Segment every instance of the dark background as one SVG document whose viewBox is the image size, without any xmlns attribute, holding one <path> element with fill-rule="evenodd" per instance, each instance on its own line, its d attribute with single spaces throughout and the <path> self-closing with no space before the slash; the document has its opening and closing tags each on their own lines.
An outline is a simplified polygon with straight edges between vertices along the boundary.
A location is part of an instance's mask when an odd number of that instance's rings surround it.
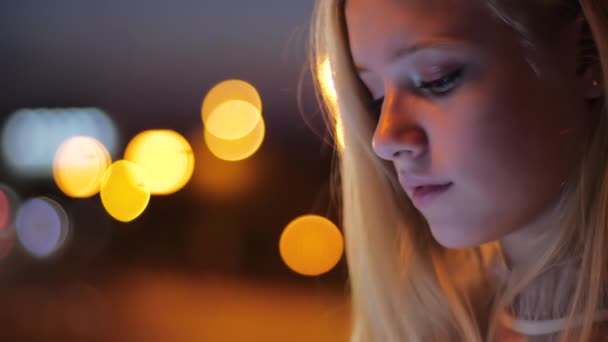
<svg viewBox="0 0 608 342">
<path fill-rule="evenodd" d="M 168 274 L 178 279 L 159 292 L 162 297 L 185 282 L 204 287 L 215 282 L 208 277 L 232 284 L 262 284 L 289 289 L 298 288 L 312 296 L 325 291 L 343 297 L 346 277 L 344 258 L 333 271 L 318 277 L 305 277 L 293 273 L 283 264 L 278 251 L 279 237 L 285 225 L 302 214 L 320 214 L 339 224 L 330 186 L 333 149 L 318 109 L 307 64 L 308 28 L 313 1 L 240 0 L 198 1 L 137 0 L 133 1 L 56 1 L 3 1 L 0 5 L 0 125 L 15 111 L 22 108 L 98 107 L 113 119 L 119 132 L 118 154 L 112 157 L 119 160 L 128 141 L 142 130 L 162 128 L 173 129 L 186 137 L 194 149 L 196 165 L 192 180 L 184 189 L 170 196 L 154 196 L 144 214 L 131 223 L 116 222 L 105 213 L 98 198 L 73 200 L 62 195 L 50 179 L 24 178 L 10 172 L 6 165 L 0 164 L 0 182 L 13 188 L 23 198 L 48 195 L 67 210 L 73 225 L 72 239 L 61 254 L 49 260 L 35 260 L 18 247 L 0 266 L 0 298 L 11 299 L 0 313 L 1 333 L 44 340 L 59 336 L 69 340 L 83 338 L 81 324 L 61 323 L 40 327 L 32 322 L 25 324 L 21 321 L 42 304 L 49 317 L 62 311 L 70 300 L 49 306 L 48 300 L 62 293 L 69 295 L 74 284 L 82 284 L 106 294 L 113 305 L 127 293 L 136 292 L 127 280 L 142 274 L 152 282 Z M 260 150 L 248 160 L 234 163 L 221 161 L 211 156 L 202 142 L 201 103 L 206 93 L 221 80 L 240 79 L 255 85 L 261 95 L 267 135 Z M 236 175 L 231 190 L 215 186 L 213 174 Z M 251 307 L 251 315 L 262 314 L 268 307 Z M 190 340 L 168 334 L 166 340 Z M 89 331 L 88 337 L 109 338 Z M 281 339 L 280 335 L 267 335 L 265 339 Z M 123 332 L 129 324 L 121 321 Z M 248 321 L 240 316 L 234 322 Z M 311 321 L 322 319 L 311 314 Z"/>
</svg>

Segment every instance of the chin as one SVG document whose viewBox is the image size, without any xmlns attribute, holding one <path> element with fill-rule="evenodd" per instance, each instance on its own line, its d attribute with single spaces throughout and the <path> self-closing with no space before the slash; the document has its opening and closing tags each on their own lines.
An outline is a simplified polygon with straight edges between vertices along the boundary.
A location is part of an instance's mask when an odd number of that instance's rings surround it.
<svg viewBox="0 0 608 342">
<path fill-rule="evenodd" d="M 437 242 L 444 247 L 452 249 L 469 248 L 476 247 L 491 241 L 495 240 L 494 238 L 485 236 L 479 233 L 484 231 L 482 230 L 476 230 L 466 229 L 453 225 L 431 225 L 430 227 L 431 233 Z"/>
</svg>

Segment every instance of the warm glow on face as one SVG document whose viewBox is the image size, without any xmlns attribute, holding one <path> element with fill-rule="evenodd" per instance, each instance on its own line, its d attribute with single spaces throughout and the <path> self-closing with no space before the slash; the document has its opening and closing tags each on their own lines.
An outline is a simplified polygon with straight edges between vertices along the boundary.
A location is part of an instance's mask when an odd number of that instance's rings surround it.
<svg viewBox="0 0 608 342">
<path fill-rule="evenodd" d="M 79 136 L 70 138 L 62 144 L 55 155 L 53 166 L 53 175 L 56 183 L 60 190 L 64 192 L 67 196 L 78 198 L 86 198 L 96 195 L 99 191 L 100 182 L 105 171 L 111 163 L 111 158 L 109 152 L 100 142 L 95 139 L 90 137 Z"/>
<path fill-rule="evenodd" d="M 38 257 L 47 257 L 53 254 L 63 247 L 67 239 L 70 232 L 70 226 L 68 216 L 62 207 L 56 202 L 48 198 L 42 197 L 28 200 L 19 208 L 15 222 L 17 237 L 26 250 L 32 255 Z"/>
<path fill-rule="evenodd" d="M 336 138 L 338 145 L 338 147 L 342 150 L 344 150 L 345 144 L 344 145 L 343 125 L 340 116 L 336 116 L 335 128 L 336 130 Z"/>
<path fill-rule="evenodd" d="M 323 62 L 322 67 L 320 71 L 320 80 L 322 89 L 332 103 L 332 105 L 336 103 L 337 96 L 333 79 L 331 67 L 330 63 L 328 58 L 325 58 Z"/>
<path fill-rule="evenodd" d="M 126 149 L 124 159 L 129 161 L 137 165 L 148 175 L 149 179 L 150 192 L 154 195 L 165 195 L 174 193 L 183 188 L 189 181 L 192 176 L 194 169 L 194 155 L 190 144 L 183 136 L 176 132 L 171 130 L 153 130 L 140 133 L 130 141 Z"/>
<path fill-rule="evenodd" d="M 320 275 L 329 271 L 338 263 L 343 253 L 343 240 L 342 235 L 338 228 L 330 221 L 326 218 L 314 215 L 307 215 L 294 220 L 286 227 L 281 236 L 279 246 L 281 256 L 283 260 L 289 268 L 298 273 L 309 276 L 315 276 Z"/>
<path fill-rule="evenodd" d="M 229 140 L 233 140 L 241 138 L 252 132 L 256 127 L 258 123 L 262 118 L 259 111 L 255 106 L 248 102 L 243 100 L 229 100 L 218 105 L 209 115 L 205 124 L 205 129 L 215 136 L 222 139 Z"/>
<path fill-rule="evenodd" d="M 236 161 L 246 159 L 255 153 L 259 148 L 264 140 L 265 132 L 265 124 L 263 119 L 260 119 L 256 125 L 255 129 L 245 136 L 241 138 L 233 140 L 228 140 L 219 138 L 213 135 L 207 130 L 204 131 L 204 138 L 208 148 L 215 156 L 223 160 L 230 161 Z"/>
<path fill-rule="evenodd" d="M 323 92 L 327 97 L 329 102 L 329 106 L 333 113 L 337 113 L 337 96 L 332 74 L 331 66 L 328 58 L 324 59 L 321 69 L 319 77 L 321 86 Z M 335 138 L 340 149 L 344 149 L 344 141 L 342 124 L 340 116 L 336 115 L 334 119 L 335 129 Z"/>
<path fill-rule="evenodd" d="M 102 203 L 107 212 L 114 218 L 123 222 L 128 222 L 133 220 L 143 213 L 148 204 L 150 197 L 150 192 L 149 181 L 145 171 L 141 169 L 138 165 L 128 161 L 120 160 L 111 165 L 106 171 L 101 182 L 100 192 Z"/>
</svg>

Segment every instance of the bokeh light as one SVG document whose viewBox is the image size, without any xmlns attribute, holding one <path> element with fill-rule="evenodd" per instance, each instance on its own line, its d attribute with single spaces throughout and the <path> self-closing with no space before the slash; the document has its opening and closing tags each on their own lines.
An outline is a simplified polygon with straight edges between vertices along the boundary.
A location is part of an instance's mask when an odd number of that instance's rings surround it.
<svg viewBox="0 0 608 342">
<path fill-rule="evenodd" d="M 90 136 L 101 142 L 108 150 L 111 155 L 115 155 L 118 144 L 118 135 L 114 124 L 107 114 L 96 108 L 67 108 L 49 109 L 44 108 L 40 109 L 22 109 L 13 113 L 6 122 L 0 133 L 1 138 L 0 142 L 1 154 L 9 169 L 16 177 L 31 178 L 52 178 L 54 156 L 59 146 L 70 137 L 77 136 Z"/>
<path fill-rule="evenodd" d="M 5 185 L 0 184 L 0 232 L 8 228 L 14 219 L 14 216 L 18 208 L 19 202 L 18 196 L 11 188 Z"/>
<path fill-rule="evenodd" d="M 315 276 L 323 274 L 331 270 L 339 261 L 343 253 L 344 248 L 342 235 L 338 228 L 328 219 L 317 215 L 306 215 L 298 218 L 289 223 L 282 233 L 279 244 L 279 248 L 282 259 L 289 268 L 295 272 L 304 275 L 311 276 Z"/>
<path fill-rule="evenodd" d="M 258 125 L 258 121 L 261 119 L 262 107 L 261 97 L 255 87 L 249 83 L 241 80 L 226 80 L 213 87 L 207 94 L 204 99 L 201 110 L 202 121 L 206 128 L 215 136 L 224 139 L 233 139 L 242 137 L 249 134 Z M 232 103 L 227 106 L 223 104 L 235 100 L 247 103 L 251 106 L 247 106 L 239 102 Z M 221 110 L 217 110 L 219 106 Z"/>
<path fill-rule="evenodd" d="M 57 252 L 65 245 L 70 231 L 70 225 L 68 217 L 64 209 L 55 201 L 49 198 L 43 197 L 26 200 L 19 208 L 15 222 L 17 237 L 24 248 L 33 256 L 42 258 L 48 257 Z"/>
<path fill-rule="evenodd" d="M 221 139 L 232 140 L 241 138 L 247 135 L 253 131 L 258 123 L 261 119 L 261 115 L 258 109 L 252 104 L 243 100 L 229 100 L 218 105 L 210 114 L 205 123 L 205 128 L 213 135 Z"/>
<path fill-rule="evenodd" d="M 176 132 L 171 130 L 150 130 L 139 134 L 131 140 L 126 149 L 124 159 L 134 163 L 140 167 L 148 175 L 149 179 L 150 193 L 154 195 L 162 195 L 171 194 L 183 188 L 191 178 L 194 170 L 194 157 L 191 145 L 183 136 Z"/>
<path fill-rule="evenodd" d="M 110 166 L 106 171 L 102 179 L 100 190 L 100 194 L 103 206 L 110 215 L 117 220 L 123 222 L 129 222 L 141 215 L 147 206 L 150 198 L 150 184 L 149 179 L 145 171 L 135 164 L 131 162 L 123 160 L 119 160 Z"/>
<path fill-rule="evenodd" d="M 70 197 L 79 198 L 86 198 L 96 195 L 99 191 L 101 180 L 105 171 L 111 163 L 111 158 L 109 153 L 102 143 L 91 137 L 77 136 L 68 139 L 60 146 L 56 153 L 53 165 L 53 175 L 56 183 L 60 190 Z"/>
<path fill-rule="evenodd" d="M 212 134 L 206 129 L 204 131 L 204 139 L 208 148 L 217 158 L 228 161 L 239 161 L 250 157 L 260 148 L 265 136 L 265 123 L 263 119 L 260 119 L 254 130 L 247 135 L 241 138 L 233 140 L 222 139 Z"/>
<path fill-rule="evenodd" d="M 15 249 L 17 239 L 15 230 L 13 226 L 9 225 L 4 229 L 0 231 L 0 260 L 6 259 L 11 253 Z"/>
<path fill-rule="evenodd" d="M 343 128 L 341 119 L 339 115 L 337 115 L 337 96 L 335 86 L 333 79 L 333 75 L 330 63 L 328 58 L 325 58 L 322 64 L 321 70 L 319 70 L 320 76 L 319 74 L 320 85 L 324 94 L 326 94 L 329 102 L 329 106 L 332 111 L 332 113 L 336 113 L 334 125 L 335 129 L 335 138 L 338 148 L 342 150 L 344 149 L 344 143 Z"/>
</svg>

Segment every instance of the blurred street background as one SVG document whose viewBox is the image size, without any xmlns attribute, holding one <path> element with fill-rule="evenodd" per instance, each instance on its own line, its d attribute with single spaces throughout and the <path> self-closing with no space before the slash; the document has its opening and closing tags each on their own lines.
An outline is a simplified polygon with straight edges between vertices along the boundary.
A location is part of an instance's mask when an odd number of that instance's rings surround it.
<svg viewBox="0 0 608 342">
<path fill-rule="evenodd" d="M 309 25 L 313 1 L 242 0 L 202 1 L 133 0 L 129 1 L 54 1 L 7 0 L 0 3 L 0 341 L 348 341 L 349 317 L 346 269 L 332 170 L 336 148 L 319 111 L 307 62 Z"/>
</svg>

